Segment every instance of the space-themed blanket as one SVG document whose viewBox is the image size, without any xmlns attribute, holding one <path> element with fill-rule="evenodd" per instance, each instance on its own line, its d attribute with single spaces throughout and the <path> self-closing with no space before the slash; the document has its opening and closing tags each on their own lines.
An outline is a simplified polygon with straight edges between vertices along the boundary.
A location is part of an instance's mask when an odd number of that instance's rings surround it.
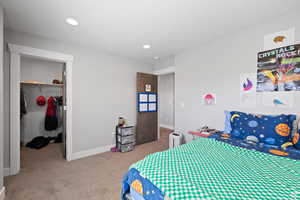
<svg viewBox="0 0 300 200">
<path fill-rule="evenodd" d="M 136 200 L 140 199 L 147 200 L 164 200 L 164 195 L 159 188 L 158 188 L 149 180 L 141 176 L 139 171 L 132 167 L 124 177 L 123 179 L 122 190 L 122 200 L 127 200 L 125 196 L 127 192 L 130 192 L 132 198 Z"/>
<path fill-rule="evenodd" d="M 123 193 L 126 193 L 125 186 L 134 188 L 139 193 L 147 200 L 152 198 L 147 198 L 147 194 L 152 193 L 152 188 L 146 185 L 141 179 L 151 182 L 158 190 L 153 192 L 161 191 L 161 195 L 165 195 L 174 200 L 185 199 L 300 199 L 300 161 L 284 157 L 277 156 L 236 146 L 217 140 L 219 139 L 200 138 L 191 142 L 169 150 L 149 155 L 144 159 L 132 165 L 131 169 L 139 178 L 125 176 L 123 183 Z"/>
<path fill-rule="evenodd" d="M 236 146 L 252 150 L 254 150 L 270 154 L 278 156 L 292 158 L 290 159 L 300 160 L 300 150 L 295 148 L 293 145 L 288 146 L 284 149 L 280 146 L 271 145 L 263 143 L 256 143 L 252 141 L 239 139 L 234 138 L 229 134 L 225 134 L 221 132 L 220 132 L 209 137 L 212 139 L 214 139 Z"/>
</svg>

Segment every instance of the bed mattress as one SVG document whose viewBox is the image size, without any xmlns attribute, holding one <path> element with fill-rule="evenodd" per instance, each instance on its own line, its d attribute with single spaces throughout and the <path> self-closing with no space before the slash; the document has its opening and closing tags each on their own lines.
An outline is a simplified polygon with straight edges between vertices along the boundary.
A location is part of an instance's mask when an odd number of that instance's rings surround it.
<svg viewBox="0 0 300 200">
<path fill-rule="evenodd" d="M 144 159 L 132 165 L 129 171 L 125 176 L 123 182 L 122 198 L 125 199 L 125 194 L 132 189 L 146 200 L 171 198 L 172 200 L 187 199 L 289 199 L 300 199 L 300 161 L 295 159 L 300 159 L 300 152 L 291 148 L 282 153 L 274 147 L 268 147 L 257 144 L 249 144 L 228 139 L 221 134 L 213 139 L 205 138 L 201 138 L 174 149 L 149 155 Z M 276 154 L 272 156 L 272 152 Z"/>
</svg>

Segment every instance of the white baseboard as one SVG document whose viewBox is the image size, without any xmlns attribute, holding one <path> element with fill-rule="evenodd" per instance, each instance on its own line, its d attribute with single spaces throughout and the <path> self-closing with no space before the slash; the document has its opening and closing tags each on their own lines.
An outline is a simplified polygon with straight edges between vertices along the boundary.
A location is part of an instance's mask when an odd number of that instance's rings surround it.
<svg viewBox="0 0 300 200">
<path fill-rule="evenodd" d="M 5 198 L 5 187 L 2 187 L 1 191 L 0 189 L 0 200 L 4 200 Z"/>
<path fill-rule="evenodd" d="M 111 148 L 115 146 L 116 145 L 108 145 L 106 146 L 105 146 L 89 150 L 82 151 L 78 152 L 72 154 L 71 159 L 71 160 L 75 160 L 86 157 L 91 156 L 102 153 L 109 151 L 110 151 Z"/>
<path fill-rule="evenodd" d="M 10 176 L 10 168 L 4 168 L 3 174 L 5 176 L 3 177 Z"/>
<path fill-rule="evenodd" d="M 160 127 L 169 129 L 174 130 L 174 127 L 172 126 L 161 124 L 160 123 Z"/>
</svg>

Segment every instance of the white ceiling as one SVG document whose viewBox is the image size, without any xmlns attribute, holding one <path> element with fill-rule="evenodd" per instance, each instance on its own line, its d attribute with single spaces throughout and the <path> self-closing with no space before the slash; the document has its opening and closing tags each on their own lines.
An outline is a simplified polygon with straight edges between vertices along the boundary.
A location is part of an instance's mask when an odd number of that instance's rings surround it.
<svg viewBox="0 0 300 200">
<path fill-rule="evenodd" d="M 166 57 L 207 42 L 216 38 L 222 35 L 227 34 L 258 23 L 264 23 L 271 19 L 273 20 L 291 10 L 300 8 L 300 0 L 0 0 L 5 10 L 5 24 L 6 28 L 17 31 L 29 33 L 93 48 L 149 62 L 154 62 L 153 57 L 158 56 L 162 58 Z M 67 17 L 73 17 L 79 21 L 80 25 L 77 27 L 72 27 L 64 22 Z M 152 48 L 148 50 L 141 49 L 143 44 L 151 44 Z"/>
</svg>

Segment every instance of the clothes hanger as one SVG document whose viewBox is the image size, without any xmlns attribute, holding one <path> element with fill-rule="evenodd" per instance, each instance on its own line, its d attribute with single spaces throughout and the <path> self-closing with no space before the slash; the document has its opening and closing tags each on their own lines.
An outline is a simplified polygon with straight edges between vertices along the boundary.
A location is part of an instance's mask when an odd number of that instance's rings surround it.
<svg viewBox="0 0 300 200">
<path fill-rule="evenodd" d="M 42 89 L 41 85 L 38 85 L 40 93 L 40 97 L 42 93 Z"/>
</svg>

